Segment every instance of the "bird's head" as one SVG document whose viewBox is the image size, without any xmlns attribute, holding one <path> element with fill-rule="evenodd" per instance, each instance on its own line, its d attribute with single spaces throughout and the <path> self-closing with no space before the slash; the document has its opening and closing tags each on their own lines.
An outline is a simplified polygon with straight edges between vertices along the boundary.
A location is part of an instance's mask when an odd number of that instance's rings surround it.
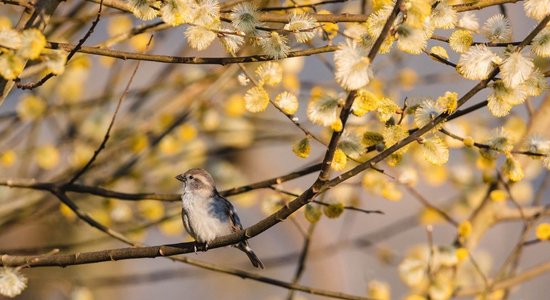
<svg viewBox="0 0 550 300">
<path fill-rule="evenodd" d="M 184 173 L 177 175 L 175 178 L 183 183 L 183 193 L 190 193 L 199 196 L 209 197 L 215 193 L 215 185 L 214 181 L 212 177 L 206 170 L 199 168 L 194 168 L 189 170 Z"/>
</svg>

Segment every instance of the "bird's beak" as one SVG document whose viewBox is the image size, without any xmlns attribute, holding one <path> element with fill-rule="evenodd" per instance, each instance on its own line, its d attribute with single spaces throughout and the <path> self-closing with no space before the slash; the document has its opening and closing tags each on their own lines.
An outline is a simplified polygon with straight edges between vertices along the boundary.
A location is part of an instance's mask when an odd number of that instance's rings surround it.
<svg viewBox="0 0 550 300">
<path fill-rule="evenodd" d="M 184 176 L 182 175 L 184 174 L 180 174 L 175 177 L 175 178 L 180 181 L 183 182 L 185 182 L 186 181 Z"/>
</svg>

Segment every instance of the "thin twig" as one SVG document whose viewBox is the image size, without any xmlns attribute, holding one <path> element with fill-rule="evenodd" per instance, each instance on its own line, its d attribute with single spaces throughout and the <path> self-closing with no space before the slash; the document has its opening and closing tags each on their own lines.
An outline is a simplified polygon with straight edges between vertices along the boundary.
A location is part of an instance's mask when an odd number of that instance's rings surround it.
<svg viewBox="0 0 550 300">
<path fill-rule="evenodd" d="M 534 198 L 533 196 L 532 206 L 539 206 L 541 203 L 545 193 L 547 189 L 550 185 L 550 173 L 547 169 L 546 171 L 545 169 L 543 178 L 541 183 L 536 192 Z"/>
<path fill-rule="evenodd" d="M 448 65 L 454 68 L 458 67 L 457 66 L 455 63 L 451 62 L 448 60 L 434 53 L 431 53 L 425 50 L 423 52 L 427 55 L 431 57 L 437 61 L 438 61 L 446 65 Z"/>
<path fill-rule="evenodd" d="M 128 93 L 129 89 L 138 70 L 141 63 L 141 61 L 138 61 L 129 79 L 124 91 L 120 97 L 106 132 L 102 141 L 98 148 L 95 150 L 93 155 L 83 167 L 77 172 L 75 174 L 68 182 L 68 184 L 72 184 L 82 176 L 94 162 L 101 151 L 105 148 L 106 144 L 109 139 L 111 131 L 122 103 L 126 97 Z M 151 36 L 147 44 L 148 45 L 151 43 L 153 36 Z"/>
<path fill-rule="evenodd" d="M 409 185 L 404 184 L 403 186 L 423 205 L 428 208 L 433 210 L 439 214 L 441 216 L 448 222 L 455 227 L 457 227 L 459 223 L 455 220 L 444 211 L 432 204 L 415 189 Z"/>
<path fill-rule="evenodd" d="M 524 155 L 536 157 L 543 157 L 547 156 L 547 154 L 534 152 L 530 151 L 525 151 L 513 150 L 509 153 Z M 500 152 L 502 152 L 502 150 L 496 148 L 490 145 L 476 142 L 472 145 L 478 148 Z M 460 141 L 464 141 L 464 138 L 453 133 L 452 133 L 446 129 L 442 128 L 440 132 L 456 140 Z"/>
<path fill-rule="evenodd" d="M 375 164 L 385 159 L 399 149 L 418 139 L 419 137 L 435 128 L 439 124 L 447 120 L 449 117 L 449 113 L 442 113 L 427 124 L 424 127 L 420 128 L 402 140 L 387 148 L 374 157 L 350 170 L 331 180 L 324 186 L 323 191 L 332 187 L 356 175 L 365 170 L 370 168 Z M 457 107 L 458 109 L 480 91 L 484 89 L 493 78 L 499 73 L 499 69 L 495 68 L 489 75 L 487 79 L 481 81 L 471 89 L 457 101 Z M 516 49 L 517 52 L 527 45 L 546 25 L 550 20 L 550 15 L 544 18 L 530 33 Z"/>
<path fill-rule="evenodd" d="M 147 54 L 114 50 L 102 48 L 82 46 L 77 52 L 110 57 L 126 60 L 132 60 L 149 61 L 162 63 L 179 64 L 201 64 L 224 65 L 240 63 L 246 63 L 266 61 L 272 61 L 276 59 L 266 55 L 257 55 L 237 57 L 189 57 Z M 308 56 L 321 53 L 329 52 L 333 52 L 337 50 L 337 46 L 324 46 L 324 47 L 302 50 L 298 50 L 290 51 L 287 56 L 288 58 L 297 57 Z M 73 44 L 53 42 L 49 42 L 46 47 L 52 49 L 60 49 L 68 51 L 74 47 Z"/>
<path fill-rule="evenodd" d="M 371 213 L 379 214 L 383 214 L 385 213 L 379 210 L 367 210 L 359 208 L 352 206 L 343 206 L 342 208 L 347 210 L 351 210 L 361 212 L 368 214 L 373 214 Z M 274 186 L 270 186 L 269 188 L 273 190 L 290 196 L 297 197 L 300 195 L 294 193 L 283 190 Z M 325 206 L 330 206 L 331 204 L 318 200 L 312 200 L 311 202 L 319 204 Z"/>
<path fill-rule="evenodd" d="M 32 13 L 33 9 L 34 11 L 34 6 L 32 2 L 23 0 L 0 0 L 0 2 L 4 3 L 5 4 L 18 6 L 23 7 L 27 10 L 28 13 Z"/>
<path fill-rule="evenodd" d="M 343 209 L 348 210 L 350 210 L 364 213 L 369 214 L 384 214 L 384 212 L 380 210 L 367 210 L 359 208 L 352 206 L 343 206 Z M 312 200 L 311 202 L 319 204 L 325 206 L 330 206 L 331 204 L 317 200 Z"/>
<path fill-rule="evenodd" d="M 539 264 L 526 270 L 523 272 L 511 278 L 496 282 L 493 287 L 493 290 L 497 290 L 509 288 L 516 286 L 521 283 L 527 281 L 547 272 L 550 271 L 550 262 L 544 262 L 546 263 Z M 456 296 L 460 296 L 460 297 L 477 295 L 486 291 L 486 287 L 476 287 L 472 288 L 467 288 L 461 289 L 457 292 Z"/>
<path fill-rule="evenodd" d="M 71 49 L 67 57 L 65 64 L 69 64 L 68 63 L 71 59 L 79 50 L 89 37 L 90 37 L 100 20 L 103 6 L 103 0 L 100 0 L 99 8 L 97 13 L 96 18 L 92 23 L 89 29 L 85 34 L 79 41 L 75 47 Z M 41 86 L 51 78 L 57 75 L 50 72 L 42 78 L 36 82 L 24 84 L 17 82 L 17 87 L 23 89 L 23 90 L 28 89 L 33 89 Z"/>
<path fill-rule="evenodd" d="M 82 220 L 91 226 L 101 231 L 118 240 L 129 244 L 133 244 L 133 242 L 129 240 L 122 234 L 100 223 L 93 218 L 87 213 L 85 212 L 70 199 L 66 194 L 61 191 L 55 189 L 51 191 L 62 203 L 66 205 Z"/>
<path fill-rule="evenodd" d="M 482 45 L 490 47 L 503 47 L 516 46 L 521 44 L 521 42 L 506 42 L 502 43 L 484 42 L 473 42 L 472 45 Z M 448 38 L 436 35 L 432 35 L 431 38 L 433 40 L 449 43 L 449 39 Z"/>
<path fill-rule="evenodd" d="M 323 145 L 325 145 L 325 143 L 320 139 L 314 135 L 308 130 L 303 127 L 300 123 L 298 117 L 294 116 L 295 115 L 288 114 L 278 105 L 270 98 L 269 101 L 273 106 L 289 120 L 308 137 L 312 138 L 318 142 Z M 255 86 L 259 86 L 258 82 L 254 77 L 250 75 L 248 71 L 242 63 L 238 63 L 239 68 L 240 68 L 245 75 L 254 85 Z"/>
<path fill-rule="evenodd" d="M 299 257 L 298 264 L 292 281 L 293 285 L 298 283 L 305 269 L 306 260 L 308 256 L 312 237 L 316 227 L 316 223 L 310 223 L 306 236 L 304 238 L 304 243 Z M 295 290 L 289 290 L 287 298 L 288 300 L 292 300 L 294 298 Z"/>
<path fill-rule="evenodd" d="M 349 0 L 324 0 L 326 1 L 315 2 L 317 3 L 305 4 L 299 4 L 284 6 L 263 7 L 262 7 L 258 10 L 262 11 L 270 11 L 289 10 L 301 8 L 313 8 L 317 6 L 337 3 L 346 2 Z"/>
</svg>

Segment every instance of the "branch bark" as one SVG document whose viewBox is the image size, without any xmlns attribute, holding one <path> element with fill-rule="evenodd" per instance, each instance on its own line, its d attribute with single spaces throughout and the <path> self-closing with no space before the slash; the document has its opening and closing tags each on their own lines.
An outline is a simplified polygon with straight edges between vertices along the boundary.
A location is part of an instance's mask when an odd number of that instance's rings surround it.
<svg viewBox="0 0 550 300">
<path fill-rule="evenodd" d="M 78 50 L 78 52 L 95 55 L 111 57 L 126 60 L 133 60 L 150 61 L 162 63 L 185 64 L 204 64 L 223 65 L 267 61 L 273 61 L 273 58 L 265 55 L 257 55 L 237 57 L 188 57 L 176 56 L 158 55 L 121 51 L 95 47 L 82 46 Z M 290 51 L 287 58 L 305 56 L 336 51 L 337 47 L 335 46 L 326 46 L 322 47 L 303 50 Z M 65 43 L 50 42 L 45 46 L 50 49 L 59 49 L 67 51 L 74 49 L 76 45 Z"/>
</svg>

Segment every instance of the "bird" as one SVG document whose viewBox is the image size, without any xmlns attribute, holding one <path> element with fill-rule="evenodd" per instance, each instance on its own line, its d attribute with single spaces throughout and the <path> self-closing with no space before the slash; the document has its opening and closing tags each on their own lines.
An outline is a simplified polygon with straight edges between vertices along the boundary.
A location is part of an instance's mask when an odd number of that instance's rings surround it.
<svg viewBox="0 0 550 300">
<path fill-rule="evenodd" d="M 212 241 L 217 237 L 233 233 L 243 229 L 240 219 L 237 214 L 235 209 L 229 201 L 219 194 L 215 186 L 215 183 L 211 175 L 205 170 L 201 168 L 194 168 L 174 177 L 178 180 L 182 182 L 182 218 L 185 229 L 197 242 L 204 243 L 206 247 Z M 233 246 L 242 251 L 246 254 L 254 267 L 263 269 L 264 265 L 249 246 L 248 242 L 244 240 Z"/>
</svg>

